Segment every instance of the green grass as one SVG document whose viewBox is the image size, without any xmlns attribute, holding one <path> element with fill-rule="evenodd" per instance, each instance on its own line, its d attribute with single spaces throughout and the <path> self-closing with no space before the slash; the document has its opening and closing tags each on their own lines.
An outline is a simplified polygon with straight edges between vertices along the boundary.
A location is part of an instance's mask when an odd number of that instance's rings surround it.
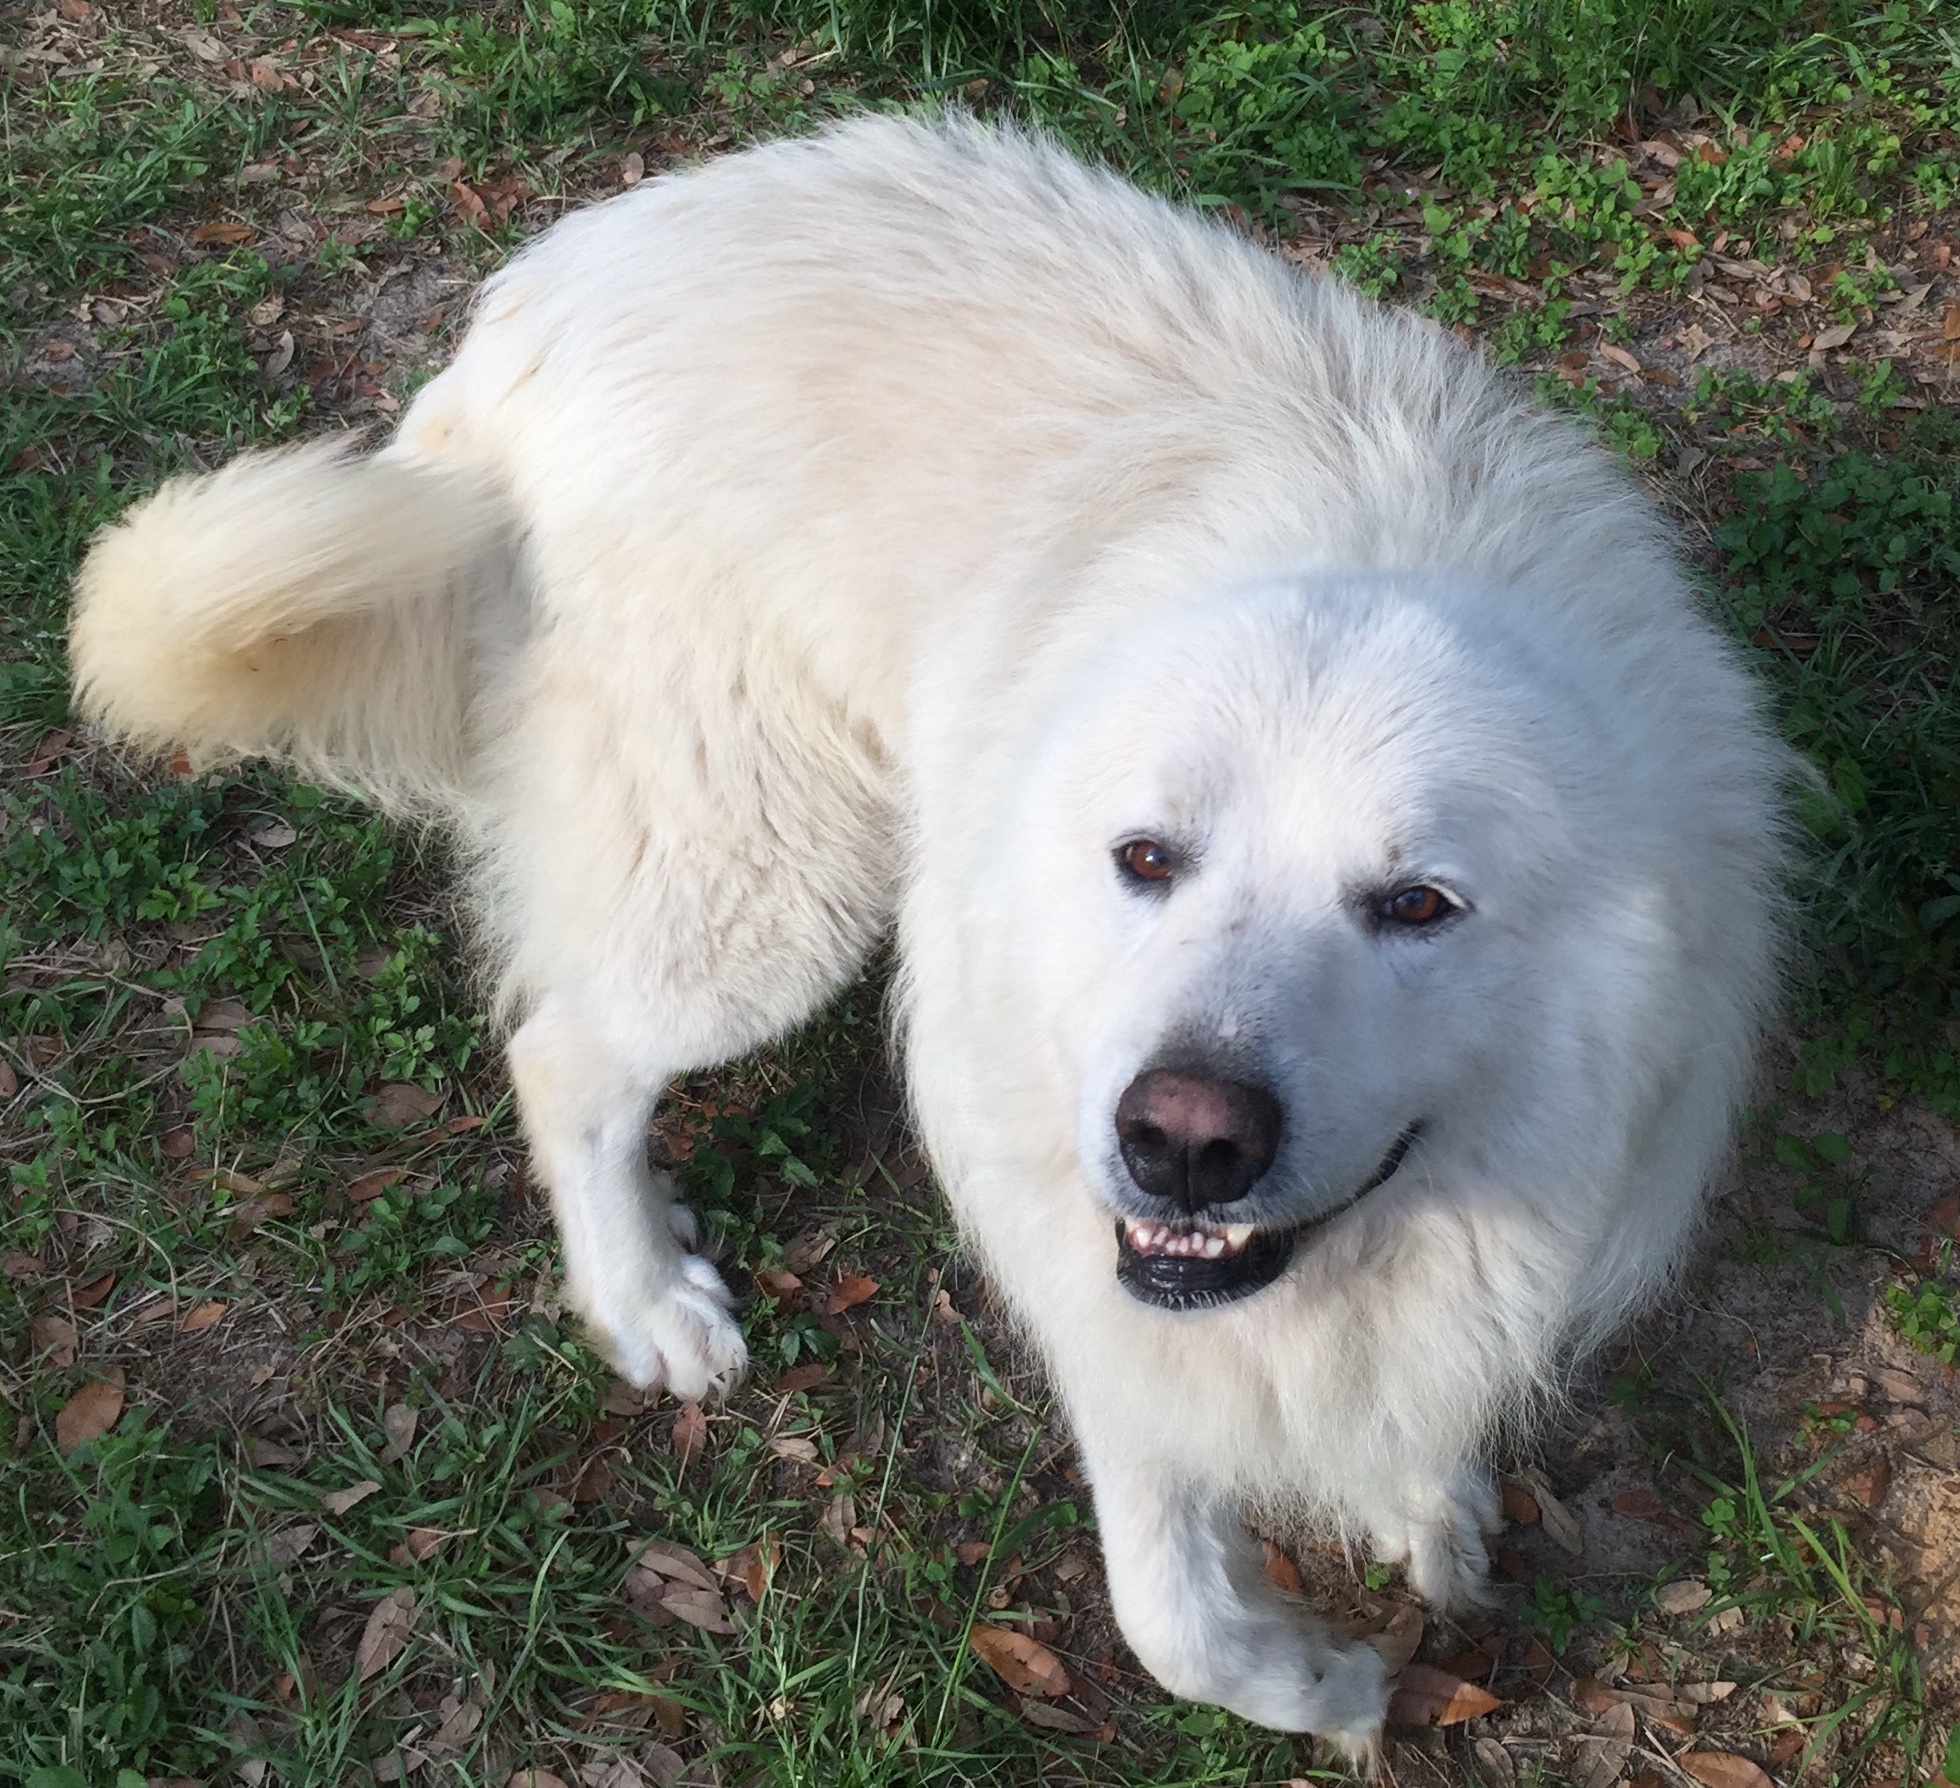
<svg viewBox="0 0 1960 1788">
<path fill-rule="evenodd" d="M 446 1695 L 481 1721 L 413 1779 L 495 1783 L 519 1765 L 573 1775 L 613 1720 L 754 1783 L 1285 1782 L 1309 1773 L 1311 1753 L 1210 1710 L 1161 1702 L 1101 1650 L 1069 1655 L 1079 1732 L 1030 1723 L 965 1641 L 971 1621 L 1094 1622 L 1089 1592 L 1054 1574 L 1092 1525 L 1036 1385 L 861 1107 L 881 1072 L 874 987 L 767 1057 L 687 1090 L 669 1138 L 739 1280 L 831 1245 L 802 1288 L 748 1304 L 757 1380 L 685 1458 L 668 1409 L 611 1408 L 611 1380 L 554 1300 L 549 1226 L 525 1187 L 505 1090 L 459 955 L 438 849 L 276 775 L 138 776 L 56 733 L 63 728 L 62 606 L 81 546 L 126 500 L 173 471 L 310 429 L 385 420 L 343 345 L 390 256 L 483 269 L 519 227 L 466 224 L 444 171 L 570 197 L 606 189 L 623 154 L 663 160 L 807 125 L 855 106 L 949 100 L 1032 119 L 1155 186 L 1217 209 L 1484 340 L 1653 472 L 1700 455 L 1710 588 L 1819 774 L 1799 1103 L 1854 1065 L 1881 1086 L 1960 1112 L 1960 726 L 1952 704 L 1959 436 L 1885 365 L 1766 381 L 1736 370 L 1624 391 L 1559 365 L 1698 292 L 1722 256 L 1802 267 L 1840 323 L 1877 316 L 1912 220 L 1935 221 L 1960 185 L 1960 85 L 1951 12 L 1932 0 L 1565 0 L 1327 5 L 695 4 L 510 0 L 456 8 L 317 2 L 222 19 L 207 5 L 172 17 L 308 80 L 243 96 L 194 53 L 97 15 L 102 68 L 26 63 L 1 91 L 0 346 L 12 383 L 0 420 L 0 750 L 11 770 L 0 793 L 0 1051 L 20 1089 L 5 1104 L 0 1332 L 14 1436 L 0 1478 L 0 1783 L 82 1788 L 266 1762 L 280 1784 L 366 1782 L 394 1747 L 430 1744 Z M 1809 1477 L 1765 1491 L 1739 1432 L 1701 1454 L 1710 1584 L 1883 1664 L 1815 1716 L 1838 1781 L 1932 1749 L 1899 1646 L 1868 1631 L 1880 1585 L 1843 1535 L 1799 1505 Z M 773 1534 L 784 1559 L 758 1607 L 730 1589 L 734 1634 L 647 1622 L 621 1594 L 635 1544 L 654 1534 L 717 1562 Z M 1835 1245 L 1856 1245 L 1855 1186 L 1818 1122 L 1789 1135 L 1803 1216 Z M 109 1366 L 127 1371 L 129 1408 L 114 1431 L 62 1459 L 52 1441 L 62 1405 Z M 1517 1619 L 1575 1658 L 1601 1637 L 1601 1598 L 1546 1579 Z M 368 1612 L 405 1587 L 417 1612 L 407 1647 L 364 1682 L 350 1666 Z M 1951 1352 L 1952 1292 L 1938 1270 L 1895 1294 L 1904 1339 Z M 822 1293 L 845 1266 L 880 1280 L 860 1309 L 831 1315 Z M 1633 147 L 1668 127 L 1706 137 L 1669 173 Z M 391 1086 L 441 1103 L 404 1129 L 375 1104 Z M 414 1446 L 390 1454 L 388 1412 L 416 1411 Z M 369 1480 L 380 1488 L 337 1516 L 319 1498 Z M 450 1536 L 426 1559 L 400 1551 L 417 1529 Z M 424 365 L 378 373 L 404 397 Z"/>
</svg>

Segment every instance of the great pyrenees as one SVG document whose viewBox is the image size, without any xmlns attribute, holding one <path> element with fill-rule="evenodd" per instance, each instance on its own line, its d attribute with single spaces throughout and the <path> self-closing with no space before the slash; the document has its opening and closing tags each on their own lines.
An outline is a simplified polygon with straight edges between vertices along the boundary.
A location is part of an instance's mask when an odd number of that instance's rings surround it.
<svg viewBox="0 0 1960 1788">
<path fill-rule="evenodd" d="M 136 747 L 271 756 L 461 836 L 528 1140 L 555 1201 L 571 1297 L 625 1375 L 695 1399 L 745 1367 L 730 1297 L 645 1149 L 650 1111 L 669 1081 L 772 1040 L 831 998 L 895 924 L 912 1109 L 965 1233 L 1050 1367 L 1091 1479 L 1115 1612 L 1138 1657 L 1169 1690 L 1365 1753 L 1385 1715 L 1381 1657 L 1316 1625 L 1266 1580 L 1240 1519 L 1248 1505 L 1318 1520 L 1367 1543 L 1440 1607 L 1478 1598 L 1494 1510 L 1489 1437 L 1669 1273 L 1725 1144 L 1777 974 L 1785 758 L 1737 661 L 1700 616 L 1657 517 L 1611 460 L 1437 327 L 1290 268 L 1251 242 L 1012 131 L 879 116 L 656 180 L 558 223 L 487 284 L 462 349 L 372 457 L 317 443 L 168 485 L 95 543 L 78 583 L 71 653 L 82 712 Z"/>
</svg>

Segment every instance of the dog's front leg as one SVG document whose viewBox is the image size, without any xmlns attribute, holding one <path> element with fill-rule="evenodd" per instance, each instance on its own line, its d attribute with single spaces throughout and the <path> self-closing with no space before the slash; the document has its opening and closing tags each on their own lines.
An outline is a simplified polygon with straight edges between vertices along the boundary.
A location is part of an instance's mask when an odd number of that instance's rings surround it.
<svg viewBox="0 0 1960 1788">
<path fill-rule="evenodd" d="M 1468 1465 L 1441 1484 L 1418 1482 L 1401 1486 L 1370 1519 L 1371 1548 L 1380 1562 L 1405 1565 L 1409 1586 L 1433 1607 L 1450 1612 L 1491 1603 L 1486 1536 L 1501 1531 L 1502 1519 L 1496 1482 L 1487 1469 Z"/>
<path fill-rule="evenodd" d="M 509 1057 L 517 1100 L 539 1172 L 551 1192 L 562 1240 L 569 1296 L 623 1376 L 642 1386 L 665 1386 L 684 1400 L 730 1389 L 746 1366 L 746 1349 L 727 1289 L 711 1264 L 688 1250 L 697 1238 L 693 1213 L 674 1203 L 671 1179 L 650 1172 L 646 1154 L 646 1123 L 668 1075 L 639 1058 L 625 1027 L 606 1021 L 602 1010 L 554 995 L 511 1038 Z"/>
<path fill-rule="evenodd" d="M 1374 1756 L 1389 1692 L 1384 1660 L 1369 1644 L 1338 1640 L 1268 1580 L 1252 1541 L 1229 1502 L 1134 1461 L 1095 1460 L 1089 1460 L 1114 1612 L 1134 1652 L 1161 1684 L 1176 1695 L 1219 1705 L 1276 1730 L 1322 1734 L 1358 1763 Z"/>
</svg>

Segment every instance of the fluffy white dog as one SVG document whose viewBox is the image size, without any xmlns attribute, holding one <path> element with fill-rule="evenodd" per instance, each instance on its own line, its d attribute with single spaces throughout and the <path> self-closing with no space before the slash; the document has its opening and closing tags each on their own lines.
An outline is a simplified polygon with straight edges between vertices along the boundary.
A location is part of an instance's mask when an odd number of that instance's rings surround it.
<svg viewBox="0 0 1960 1788">
<path fill-rule="evenodd" d="M 729 1296 L 644 1151 L 650 1110 L 670 1079 L 763 1044 L 817 1009 L 896 922 L 910 1093 L 933 1160 L 971 1241 L 1049 1362 L 1092 1479 L 1115 1611 L 1139 1658 L 1170 1690 L 1366 1751 L 1386 1705 L 1378 1654 L 1319 1629 L 1264 1579 L 1239 1515 L 1251 1503 L 1337 1523 L 1444 1606 L 1478 1596 L 1494 1499 L 1479 1447 L 1670 1270 L 1726 1139 L 1776 972 L 1782 751 L 1626 477 L 1439 329 L 1294 272 L 1246 240 L 1012 133 L 877 117 L 657 181 L 558 224 L 486 286 L 468 340 L 374 457 L 316 444 L 168 486 L 95 544 L 78 587 L 72 654 L 83 711 L 137 746 L 270 756 L 460 832 L 505 1012 L 521 1116 L 556 1205 L 572 1296 L 625 1374 L 697 1398 L 744 1368 Z"/>
</svg>

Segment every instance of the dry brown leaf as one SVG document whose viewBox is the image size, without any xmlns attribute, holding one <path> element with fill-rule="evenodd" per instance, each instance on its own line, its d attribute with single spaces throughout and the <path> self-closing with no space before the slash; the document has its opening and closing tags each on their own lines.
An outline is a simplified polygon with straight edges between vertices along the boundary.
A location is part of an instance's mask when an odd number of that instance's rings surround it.
<svg viewBox="0 0 1960 1788">
<path fill-rule="evenodd" d="M 1437 1667 L 1446 1673 L 1468 1681 L 1481 1681 L 1490 1675 L 1496 1664 L 1496 1657 L 1491 1653 L 1473 1645 L 1440 1661 Z"/>
<path fill-rule="evenodd" d="M 768 1450 L 773 1456 L 804 1464 L 815 1463 L 819 1457 L 819 1449 L 814 1441 L 804 1436 L 777 1436 L 768 1442 Z"/>
<path fill-rule="evenodd" d="M 1538 1505 L 1542 1530 L 1563 1550 L 1574 1557 L 1584 1551 L 1582 1525 L 1558 1499 L 1542 1471 L 1532 1468 L 1522 1474 L 1524 1484 Z"/>
<path fill-rule="evenodd" d="M 105 1368 L 101 1377 L 84 1385 L 63 1405 L 56 1418 L 57 1451 L 67 1458 L 81 1445 L 105 1435 L 114 1428 L 124 1408 L 125 1375 L 120 1367 Z"/>
<path fill-rule="evenodd" d="M 1695 1705 L 1707 1705 L 1724 1701 L 1734 1693 L 1738 1685 L 1732 1681 L 1712 1681 L 1708 1682 L 1682 1684 L 1677 1686 L 1676 1693 L 1682 1700 Z"/>
<path fill-rule="evenodd" d="M 1695 1613 L 1708 1604 L 1713 1593 L 1709 1585 L 1702 1580 L 1691 1578 L 1676 1581 L 1665 1585 L 1655 1592 L 1655 1603 L 1663 1612 L 1677 1616 Z"/>
<path fill-rule="evenodd" d="M 726 1603 L 720 1594 L 712 1589 L 698 1589 L 680 1585 L 670 1585 L 660 1599 L 665 1608 L 680 1619 L 704 1631 L 731 1636 L 735 1630 L 730 1620 Z"/>
<path fill-rule="evenodd" d="M 116 1274 L 112 1271 L 73 1287 L 70 1292 L 70 1303 L 75 1310 L 97 1308 L 107 1300 L 116 1282 Z"/>
<path fill-rule="evenodd" d="M 549 1771 L 532 1769 L 520 1769 L 512 1772 L 507 1781 L 506 1788 L 569 1788 L 563 1779 Z"/>
<path fill-rule="evenodd" d="M 1384 1626 L 1379 1630 L 1366 1636 L 1369 1642 L 1383 1658 L 1388 1672 L 1392 1675 L 1404 1668 L 1413 1658 L 1421 1643 L 1425 1628 L 1424 1617 L 1419 1609 L 1409 1604 L 1395 1609 Z"/>
<path fill-rule="evenodd" d="M 1020 1715 L 1029 1723 L 1040 1728 L 1077 1736 L 1094 1734 L 1099 1730 L 1098 1722 L 1040 1700 L 1028 1699 L 1021 1702 Z"/>
<path fill-rule="evenodd" d="M 460 1754 L 484 1717 L 484 1708 L 474 1695 L 464 1700 L 452 1694 L 443 1698 L 438 1707 L 441 1722 L 435 1734 L 424 1743 L 429 1755 L 442 1757 Z"/>
<path fill-rule="evenodd" d="M 576 1506 L 601 1501 L 612 1489 L 616 1480 L 616 1474 L 606 1451 L 595 1453 L 584 1461 L 572 1478 L 567 1490 L 570 1501 Z"/>
<path fill-rule="evenodd" d="M 848 1275 L 836 1281 L 825 1306 L 826 1314 L 841 1314 L 866 1302 L 881 1288 L 878 1280 L 864 1275 Z"/>
<path fill-rule="evenodd" d="M 350 1202 L 361 1203 L 372 1201 L 388 1188 L 399 1183 L 406 1178 L 406 1170 L 398 1167 L 389 1167 L 375 1170 L 359 1177 L 346 1187 L 345 1194 Z"/>
<path fill-rule="evenodd" d="M 179 1125 L 165 1130 L 159 1140 L 159 1148 L 167 1159 L 176 1160 L 187 1159 L 195 1150 L 195 1134 L 189 1126 Z"/>
<path fill-rule="evenodd" d="M 752 1602 L 760 1603 L 780 1562 L 781 1544 L 774 1534 L 766 1533 L 718 1562 L 714 1568 L 724 1579 L 738 1583 Z"/>
<path fill-rule="evenodd" d="M 683 1404 L 675 1416 L 670 1433 L 670 1445 L 683 1464 L 689 1464 L 704 1451 L 708 1437 L 708 1424 L 702 1407 L 697 1401 Z"/>
<path fill-rule="evenodd" d="M 380 1483 L 374 1480 L 363 1480 L 341 1490 L 321 1495 L 319 1499 L 324 1509 L 335 1516 L 343 1515 L 381 1489 Z"/>
<path fill-rule="evenodd" d="M 378 1087 L 369 1105 L 376 1120 L 390 1127 L 399 1129 L 432 1116 L 441 1107 L 443 1095 L 429 1091 L 413 1083 L 386 1083 Z"/>
<path fill-rule="evenodd" d="M 410 1530 L 404 1543 L 404 1551 L 413 1562 L 422 1562 L 434 1555 L 452 1536 L 448 1531 L 425 1527 L 415 1527 Z"/>
<path fill-rule="evenodd" d="M 648 1541 L 635 1557 L 635 1568 L 653 1572 L 660 1577 L 712 1592 L 716 1587 L 715 1579 L 699 1556 L 685 1548 L 663 1542 Z"/>
<path fill-rule="evenodd" d="M 73 1366 L 78 1352 L 78 1335 L 73 1323 L 56 1313 L 48 1312 L 34 1318 L 31 1327 L 31 1340 L 37 1356 L 46 1356 L 45 1363 L 58 1368 Z"/>
<path fill-rule="evenodd" d="M 197 226 L 191 233 L 191 239 L 195 242 L 205 244 L 240 245 L 250 241 L 255 233 L 249 224 L 230 222 L 213 222 Z"/>
<path fill-rule="evenodd" d="M 1516 1770 L 1509 1754 L 1501 1742 L 1491 1736 L 1477 1738 L 1472 1748 L 1476 1774 L 1487 1788 L 1515 1788 Z"/>
<path fill-rule="evenodd" d="M 1675 1758 L 1678 1767 L 1710 1788 L 1774 1788 L 1774 1783 L 1762 1768 L 1751 1760 L 1735 1754 L 1707 1751 L 1692 1751 Z"/>
<path fill-rule="evenodd" d="M 1892 1464 L 1888 1454 L 1881 1449 L 1867 1466 L 1848 1480 L 1846 1487 L 1862 1506 L 1873 1509 L 1883 1503 L 1889 1490 L 1892 1476 Z"/>
<path fill-rule="evenodd" d="M 764 1296 L 780 1300 L 787 1299 L 802 1288 L 803 1280 L 793 1272 L 757 1269 L 752 1276 L 755 1283 Z"/>
<path fill-rule="evenodd" d="M 1538 1505 L 1524 1486 L 1507 1478 L 1501 1485 L 1501 1509 L 1505 1520 L 1518 1525 L 1532 1525 L 1538 1522 L 1540 1514 Z"/>
<path fill-rule="evenodd" d="M 319 1523 L 297 1522 L 280 1529 L 269 1537 L 266 1548 L 269 1560 L 276 1566 L 282 1567 L 293 1563 L 309 1549 L 320 1532 Z"/>
<path fill-rule="evenodd" d="M 777 1382 L 776 1390 L 784 1395 L 809 1391 L 822 1382 L 830 1375 L 831 1368 L 824 1363 L 812 1361 L 793 1368 L 784 1374 Z"/>
<path fill-rule="evenodd" d="M 397 1403 L 387 1407 L 382 1418 L 382 1424 L 388 1443 L 381 1457 L 383 1463 L 393 1463 L 407 1456 L 413 1447 L 420 1413 L 406 1404 Z"/>
<path fill-rule="evenodd" d="M 355 1669 L 360 1681 L 366 1682 L 396 1660 L 406 1648 L 414 1622 L 415 1597 L 412 1590 L 403 1585 L 376 1604 L 367 1621 L 356 1651 Z"/>
<path fill-rule="evenodd" d="M 42 1269 L 40 1260 L 36 1256 L 17 1251 L 7 1253 L 0 1261 L 0 1268 L 7 1276 L 18 1280 L 39 1275 Z"/>
<path fill-rule="evenodd" d="M 1597 1722 L 1591 1735 L 1579 1741 L 1576 1779 L 1579 1788 L 1611 1788 L 1625 1769 L 1637 1728 L 1633 1706 L 1619 1702 L 1607 1709 Z"/>
<path fill-rule="evenodd" d="M 1848 344 L 1857 332 L 1858 325 L 1853 323 L 1836 325 L 1817 332 L 1812 339 L 1810 346 L 1813 352 L 1833 350 Z"/>
<path fill-rule="evenodd" d="M 969 1647 L 1016 1693 L 1054 1698 L 1068 1694 L 1072 1685 L 1067 1671 L 1053 1653 L 1024 1631 L 977 1623 L 968 1630 Z"/>
<path fill-rule="evenodd" d="M 20 1084 L 18 1074 L 9 1062 L 0 1058 L 0 1101 L 10 1100 L 18 1093 Z"/>
<path fill-rule="evenodd" d="M 1269 1539 L 1263 1541 L 1263 1571 L 1267 1578 L 1288 1594 L 1304 1597 L 1305 1586 L 1297 1565 L 1278 1545 Z"/>
<path fill-rule="evenodd" d="M 184 1317 L 180 1325 L 180 1332 L 188 1334 L 201 1332 L 215 1326 L 223 1317 L 229 1305 L 223 1300 L 208 1300 L 193 1307 Z"/>
<path fill-rule="evenodd" d="M 1403 1670 L 1391 1698 L 1386 1717 L 1391 1724 L 1420 1727 L 1447 1726 L 1485 1714 L 1503 1704 L 1500 1699 L 1480 1687 L 1427 1665 L 1410 1664 Z"/>
</svg>

